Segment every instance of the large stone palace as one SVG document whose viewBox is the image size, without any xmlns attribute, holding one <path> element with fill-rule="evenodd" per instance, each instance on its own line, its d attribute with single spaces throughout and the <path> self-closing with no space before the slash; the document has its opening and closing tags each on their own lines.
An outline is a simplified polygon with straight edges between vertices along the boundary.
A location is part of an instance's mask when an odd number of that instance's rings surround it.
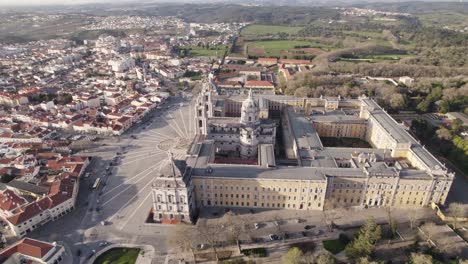
<svg viewBox="0 0 468 264">
<path fill-rule="evenodd" d="M 217 93 L 216 85 L 206 81 L 196 101 L 196 120 L 197 133 L 184 161 L 171 161 L 168 168 L 157 177 L 153 186 L 153 201 L 154 220 L 161 222 L 190 221 L 198 210 L 208 207 L 281 208 L 301 210 L 323 210 L 330 206 L 352 207 L 415 206 L 427 206 L 431 203 L 444 204 L 455 176 L 372 99 L 364 96 L 358 99 L 332 98 L 299 98 L 291 96 L 265 95 L 254 95 L 250 90 L 247 96 L 222 96 Z M 339 142 L 343 139 L 357 140 L 369 145 L 365 147 L 324 146 L 325 139 L 329 142 Z"/>
</svg>

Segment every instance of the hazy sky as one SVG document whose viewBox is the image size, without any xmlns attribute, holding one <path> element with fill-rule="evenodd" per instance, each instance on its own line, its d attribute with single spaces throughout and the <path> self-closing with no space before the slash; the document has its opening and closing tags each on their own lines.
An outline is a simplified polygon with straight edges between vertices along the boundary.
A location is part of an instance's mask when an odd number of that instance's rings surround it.
<svg viewBox="0 0 468 264">
<path fill-rule="evenodd" d="M 59 4 L 66 5 L 75 4 L 91 3 L 102 2 L 131 2 L 127 0 L 0 0 L 0 5 L 7 5 L 11 6 L 18 5 L 38 5 Z M 142 1 L 137 1 L 140 2 Z"/>
</svg>

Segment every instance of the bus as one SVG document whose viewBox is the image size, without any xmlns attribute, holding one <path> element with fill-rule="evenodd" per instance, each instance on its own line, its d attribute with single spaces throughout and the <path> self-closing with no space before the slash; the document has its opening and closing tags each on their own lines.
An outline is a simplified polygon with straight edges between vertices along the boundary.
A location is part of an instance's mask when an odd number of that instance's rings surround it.
<svg viewBox="0 0 468 264">
<path fill-rule="evenodd" d="M 97 178 L 92 187 L 94 189 L 98 189 L 101 183 L 101 179 L 99 178 Z"/>
</svg>

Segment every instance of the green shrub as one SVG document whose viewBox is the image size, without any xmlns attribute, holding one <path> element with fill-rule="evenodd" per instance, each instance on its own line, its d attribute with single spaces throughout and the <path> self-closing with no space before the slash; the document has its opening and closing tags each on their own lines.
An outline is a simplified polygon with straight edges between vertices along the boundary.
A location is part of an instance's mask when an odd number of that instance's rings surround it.
<svg viewBox="0 0 468 264">
<path fill-rule="evenodd" d="M 253 248 L 251 249 L 247 249 L 241 250 L 241 253 L 245 255 L 245 256 L 260 257 L 266 257 L 267 255 L 267 253 L 266 248 Z"/>
<path fill-rule="evenodd" d="M 342 233 L 338 236 L 340 237 L 338 238 L 341 243 L 346 246 L 348 244 L 352 241 L 350 239 L 346 234 Z"/>
<path fill-rule="evenodd" d="M 325 249 L 333 254 L 336 254 L 344 250 L 344 249 L 346 245 L 342 243 L 339 239 L 334 239 L 336 240 L 325 240 L 323 241 L 323 245 Z"/>
<path fill-rule="evenodd" d="M 246 260 L 239 258 L 238 259 L 228 260 L 226 260 L 219 263 L 223 264 L 255 264 L 255 261 L 251 260 Z"/>
</svg>

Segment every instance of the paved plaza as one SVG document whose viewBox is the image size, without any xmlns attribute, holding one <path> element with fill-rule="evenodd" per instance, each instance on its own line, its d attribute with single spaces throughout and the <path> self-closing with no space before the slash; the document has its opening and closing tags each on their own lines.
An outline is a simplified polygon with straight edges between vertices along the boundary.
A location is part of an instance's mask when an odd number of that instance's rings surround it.
<svg viewBox="0 0 468 264">
<path fill-rule="evenodd" d="M 151 190 L 151 184 L 158 171 L 169 162 L 169 152 L 173 154 L 175 159 L 185 159 L 186 151 L 190 144 L 194 134 L 193 104 L 190 97 L 172 97 L 169 101 L 154 112 L 148 120 L 136 125 L 119 139 L 113 138 L 102 140 L 97 147 L 81 154 L 95 157 L 88 169 L 92 176 L 81 181 L 79 199 L 75 211 L 58 221 L 48 224 L 32 233 L 33 237 L 64 242 L 71 248 L 74 254 L 74 263 L 86 263 L 93 252 L 101 249 L 103 242 L 119 244 L 140 244 L 153 246 L 155 250 L 153 263 L 163 263 L 166 255 L 165 234 L 173 227 L 161 225 L 145 223 L 152 205 Z M 89 187 L 99 176 L 102 180 L 101 187 L 97 190 L 93 190 Z"/>
</svg>

